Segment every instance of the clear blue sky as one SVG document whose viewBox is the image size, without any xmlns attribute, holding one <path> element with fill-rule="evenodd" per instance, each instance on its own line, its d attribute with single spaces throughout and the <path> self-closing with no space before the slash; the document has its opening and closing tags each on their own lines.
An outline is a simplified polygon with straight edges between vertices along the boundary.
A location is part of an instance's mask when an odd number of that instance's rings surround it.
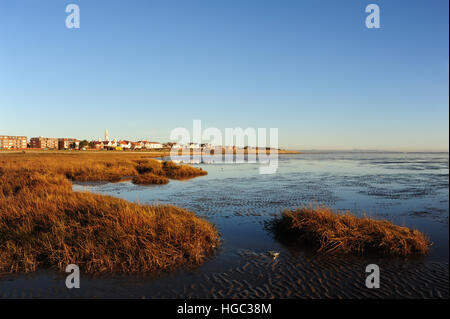
<svg viewBox="0 0 450 319">
<path fill-rule="evenodd" d="M 192 119 L 202 120 L 204 127 L 278 127 L 281 147 L 300 149 L 448 150 L 449 116 L 449 9 L 447 0 L 378 1 L 262 0 L 102 1 L 11 0 L 0 2 L 0 134 L 59 137 L 99 138 L 107 127 L 112 137 L 167 141 L 171 128 L 180 127 L 192 128 Z M 76 30 L 65 28 L 65 6 L 70 3 L 78 4 L 81 11 L 81 28 Z M 381 10 L 381 29 L 366 29 L 365 24 L 365 5 L 377 3 Z"/>
</svg>

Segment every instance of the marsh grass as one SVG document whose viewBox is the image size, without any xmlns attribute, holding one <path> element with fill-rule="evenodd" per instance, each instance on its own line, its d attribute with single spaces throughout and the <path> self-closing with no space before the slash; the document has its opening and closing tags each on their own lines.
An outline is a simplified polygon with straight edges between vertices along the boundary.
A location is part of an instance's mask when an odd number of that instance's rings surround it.
<svg viewBox="0 0 450 319">
<path fill-rule="evenodd" d="M 154 185 L 159 184 L 167 184 L 169 183 L 169 179 L 165 176 L 157 175 L 153 173 L 145 173 L 137 176 L 132 179 L 133 184 L 147 185 L 154 184 Z"/>
<path fill-rule="evenodd" d="M 404 256 L 416 254 L 426 254 L 430 245 L 429 239 L 419 231 L 400 226 L 385 220 L 378 220 L 367 217 L 356 217 L 348 212 L 338 213 L 324 206 L 302 208 L 291 211 L 286 210 L 268 225 L 277 239 L 288 244 L 297 246 L 306 245 L 320 252 L 327 253 L 338 253 L 362 255 L 368 253 L 389 256 Z"/>
<path fill-rule="evenodd" d="M 117 272 L 148 272 L 167 271 L 186 265 L 196 265 L 201 263 L 214 249 L 219 243 L 219 236 L 215 226 L 190 212 L 174 206 L 160 205 L 153 206 L 136 204 L 117 198 L 84 192 L 73 192 L 71 180 L 90 181 L 116 181 L 126 176 L 137 176 L 140 158 L 136 156 L 124 156 L 108 158 L 100 155 L 59 155 L 10 154 L 0 156 L 0 272 L 29 272 L 41 268 L 55 268 L 63 271 L 67 265 L 73 263 L 79 265 L 82 271 L 86 273 Z M 162 180 L 167 177 L 155 175 Z M 144 179 L 150 173 L 144 173 Z"/>
<path fill-rule="evenodd" d="M 168 178 L 175 179 L 186 179 L 195 177 L 200 176 L 207 175 L 207 172 L 203 170 L 200 168 L 193 167 L 189 165 L 178 165 L 174 163 L 169 161 L 166 161 L 162 163 L 162 168 L 165 174 Z"/>
<path fill-rule="evenodd" d="M 133 179 L 133 183 L 138 184 L 166 184 L 169 182 L 169 178 L 172 179 L 181 180 L 190 179 L 195 177 L 207 175 L 207 172 L 199 168 L 193 167 L 189 165 L 179 165 L 174 163 L 170 161 L 159 161 L 153 159 L 137 161 L 136 171 L 140 174 Z"/>
</svg>

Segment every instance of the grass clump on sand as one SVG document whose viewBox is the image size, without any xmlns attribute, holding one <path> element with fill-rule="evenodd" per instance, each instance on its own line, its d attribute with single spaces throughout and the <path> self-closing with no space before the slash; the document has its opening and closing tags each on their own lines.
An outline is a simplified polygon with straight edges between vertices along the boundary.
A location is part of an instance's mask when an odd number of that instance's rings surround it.
<svg viewBox="0 0 450 319">
<path fill-rule="evenodd" d="M 377 220 L 367 217 L 358 218 L 348 212 L 339 214 L 326 207 L 320 206 L 315 208 L 303 208 L 292 211 L 287 210 L 271 222 L 270 228 L 278 239 L 287 243 L 301 245 L 305 244 L 313 246 L 318 252 L 333 253 L 358 254 L 372 253 L 393 256 L 404 256 L 414 254 L 426 254 L 430 245 L 429 239 L 419 231 L 396 225 L 391 222 L 383 220 Z"/>
<path fill-rule="evenodd" d="M 196 217 L 193 213 L 177 207 L 164 205 L 149 206 L 137 204 L 113 197 L 83 192 L 74 192 L 69 177 L 82 176 L 82 180 L 94 180 L 88 175 L 83 175 L 95 169 L 97 178 L 107 180 L 113 175 L 122 177 L 133 172 L 137 173 L 135 158 L 122 158 L 123 162 L 115 163 L 115 159 L 105 159 L 97 155 L 83 156 L 68 156 L 52 155 L 33 158 L 27 155 L 14 155 L 0 156 L 0 272 L 25 272 L 34 271 L 40 268 L 55 268 L 63 271 L 68 264 L 78 264 L 84 273 L 113 272 L 143 272 L 166 271 L 182 266 L 196 265 L 202 262 L 219 244 L 219 236 L 216 227 L 204 219 Z"/>
<path fill-rule="evenodd" d="M 133 178 L 132 182 L 135 184 L 147 185 L 152 184 L 167 184 L 169 183 L 169 179 L 167 177 L 158 175 L 151 173 L 144 173 L 146 174 L 141 174 Z"/>
<path fill-rule="evenodd" d="M 186 179 L 195 177 L 200 176 L 207 175 L 207 172 L 203 170 L 200 168 L 193 167 L 189 165 L 178 165 L 174 163 L 169 161 L 166 161 L 162 163 L 162 168 L 168 178 L 175 179 Z"/>
<path fill-rule="evenodd" d="M 141 174 L 152 173 L 158 175 L 165 175 L 163 168 L 162 162 L 157 160 L 151 159 L 147 159 L 149 160 L 141 160 L 137 162 L 138 166 L 135 167 L 139 174 Z"/>
<path fill-rule="evenodd" d="M 193 167 L 189 165 L 178 165 L 170 161 L 159 161 L 151 159 L 147 160 L 141 160 L 137 162 L 136 169 L 139 175 L 133 178 L 133 183 L 138 184 L 167 184 L 169 179 L 175 179 L 179 180 L 190 179 L 195 177 L 207 175 L 207 172 L 199 168 Z"/>
</svg>

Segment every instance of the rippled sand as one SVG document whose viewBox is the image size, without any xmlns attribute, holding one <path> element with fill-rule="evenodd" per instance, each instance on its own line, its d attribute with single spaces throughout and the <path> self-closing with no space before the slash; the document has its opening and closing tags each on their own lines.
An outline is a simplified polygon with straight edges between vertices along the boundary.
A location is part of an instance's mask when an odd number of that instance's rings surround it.
<svg viewBox="0 0 450 319">
<path fill-rule="evenodd" d="M 81 288 L 69 290 L 64 285 L 65 278 L 59 275 L 42 272 L 28 276 L 3 276 L 0 291 L 0 298 L 57 298 L 72 297 L 93 298 L 97 297 L 110 298 L 449 298 L 449 268 L 447 263 L 432 262 L 426 263 L 419 261 L 407 262 L 384 262 L 380 260 L 370 260 L 380 265 L 380 289 L 370 289 L 365 286 L 365 268 L 369 261 L 363 261 L 353 258 L 332 258 L 296 256 L 281 256 L 275 259 L 265 253 L 246 252 L 241 252 L 242 263 L 236 267 L 231 267 L 221 272 L 212 272 L 205 274 L 194 272 L 181 272 L 175 275 L 164 275 L 156 279 L 136 276 L 119 276 L 81 279 Z"/>
</svg>

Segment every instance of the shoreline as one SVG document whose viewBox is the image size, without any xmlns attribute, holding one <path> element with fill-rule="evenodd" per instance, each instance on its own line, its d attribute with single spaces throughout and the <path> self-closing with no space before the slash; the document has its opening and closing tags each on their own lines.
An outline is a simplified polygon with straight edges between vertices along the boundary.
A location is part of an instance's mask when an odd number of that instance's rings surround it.
<svg viewBox="0 0 450 319">
<path fill-rule="evenodd" d="M 126 151 L 112 150 L 42 150 L 30 149 L 12 150 L 0 149 L 0 154 L 58 154 L 73 154 L 71 155 L 80 154 L 124 154 L 132 155 L 145 154 L 158 155 L 155 157 L 160 157 L 172 155 L 170 150 L 160 150 L 156 151 L 148 150 L 143 151 L 141 150 Z M 178 150 L 178 155 L 186 155 L 191 154 L 189 155 L 220 155 L 220 151 L 216 154 L 214 152 L 192 151 L 193 150 L 186 151 L 185 149 L 184 154 L 182 150 Z M 251 154 L 255 154 L 264 153 L 264 151 L 252 150 L 250 151 L 246 150 L 243 152 L 239 152 L 235 151 L 231 152 L 222 151 L 221 153 L 222 155 L 227 154 L 245 154 L 243 155 Z M 305 154 L 299 151 L 293 150 L 280 150 L 272 153 L 284 154 Z M 272 154 L 269 150 L 265 152 L 267 155 Z"/>
</svg>

